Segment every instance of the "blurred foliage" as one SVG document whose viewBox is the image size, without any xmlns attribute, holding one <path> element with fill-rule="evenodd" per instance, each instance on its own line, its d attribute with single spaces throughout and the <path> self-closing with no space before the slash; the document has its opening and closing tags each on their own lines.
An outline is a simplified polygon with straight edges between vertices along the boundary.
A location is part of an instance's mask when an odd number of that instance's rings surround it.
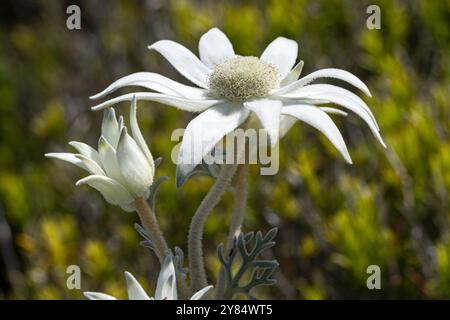
<svg viewBox="0 0 450 320">
<path fill-rule="evenodd" d="M 152 290 L 159 268 L 157 260 L 147 249 L 138 246 L 139 238 L 132 226 L 138 218 L 106 204 L 98 193 L 85 187 L 75 188 L 74 182 L 83 175 L 80 169 L 43 158 L 44 152 L 69 150 L 66 142 L 76 140 L 96 144 L 101 114 L 90 111 L 89 95 L 99 91 L 118 78 L 136 71 L 154 71 L 185 82 L 161 57 L 146 50 L 147 45 L 159 39 L 174 39 L 196 52 L 198 38 L 213 25 L 228 34 L 238 54 L 258 55 L 271 40 L 279 35 L 295 39 L 300 45 L 299 58 L 305 61 L 305 74 L 324 67 L 337 67 L 351 71 L 363 79 L 372 91 L 373 99 L 367 99 L 379 123 L 389 149 L 382 150 L 362 122 L 354 116 L 335 120 L 345 136 L 355 164 L 348 167 L 326 140 L 312 128 L 298 123 L 281 144 L 280 172 L 275 176 L 259 176 L 257 166 L 251 167 L 250 200 L 244 230 L 280 228 L 272 254 L 280 263 L 277 286 L 255 290 L 258 297 L 319 299 L 330 298 L 450 298 L 449 192 L 450 188 L 450 81 L 450 0 L 373 1 L 307 0 L 240 1 L 149 0 L 145 1 L 20 1 L 2 1 L 0 16 L 0 298 L 69 299 L 82 298 L 82 290 L 96 290 L 125 298 L 123 272 L 128 269 Z M 141 102 L 139 121 L 154 155 L 165 158 L 156 175 L 170 176 L 158 194 L 157 213 L 171 247 L 178 245 L 186 251 L 186 234 L 191 216 L 213 181 L 208 178 L 193 178 L 177 193 L 174 184 L 175 165 L 169 160 L 175 143 L 170 141 L 171 130 L 184 127 L 193 115 L 153 103 Z M 215 257 L 215 247 L 225 238 L 232 197 L 228 194 L 208 220 L 204 242 L 210 276 L 216 276 L 220 265 Z M 82 30 L 66 29 L 66 7 L 73 2 L 82 8 Z M 382 267 L 382 291 L 366 289 L 367 265 Z M 66 266 L 78 264 L 82 271 L 81 290 L 67 290 Z M 381 7 L 381 30 L 366 29 L 366 8 L 371 3 Z M 122 106 L 117 112 L 127 115 L 127 109 Z"/>
</svg>

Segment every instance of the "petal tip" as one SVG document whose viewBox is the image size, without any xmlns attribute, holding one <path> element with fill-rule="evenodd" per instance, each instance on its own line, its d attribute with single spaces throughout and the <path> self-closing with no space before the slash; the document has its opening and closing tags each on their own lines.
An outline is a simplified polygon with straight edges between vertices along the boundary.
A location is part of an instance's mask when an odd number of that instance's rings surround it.
<svg viewBox="0 0 450 320">
<path fill-rule="evenodd" d="M 93 292 L 86 291 L 88 292 L 83 292 L 84 297 L 90 300 L 92 300 L 93 296 L 92 298 Z"/>
<path fill-rule="evenodd" d="M 102 97 L 102 92 L 96 94 L 89 96 L 90 101 L 91 100 L 95 100 Z"/>
<path fill-rule="evenodd" d="M 119 141 L 119 145 L 124 138 L 125 140 L 126 135 L 128 134 L 126 126 L 123 126 L 120 131 Z"/>
<path fill-rule="evenodd" d="M 186 181 L 187 175 L 189 174 L 185 171 L 187 170 L 183 170 L 180 165 L 177 165 L 176 170 L 176 177 L 175 182 L 177 190 L 178 189 L 180 189 Z"/>
<path fill-rule="evenodd" d="M 126 280 L 128 281 L 129 280 L 133 280 L 134 278 L 134 277 L 130 272 L 126 271 L 124 271 L 124 275 Z"/>
<path fill-rule="evenodd" d="M 79 180 L 75 183 L 75 187 L 76 185 L 77 187 L 82 185 L 86 183 L 86 178 L 83 178 Z"/>
</svg>

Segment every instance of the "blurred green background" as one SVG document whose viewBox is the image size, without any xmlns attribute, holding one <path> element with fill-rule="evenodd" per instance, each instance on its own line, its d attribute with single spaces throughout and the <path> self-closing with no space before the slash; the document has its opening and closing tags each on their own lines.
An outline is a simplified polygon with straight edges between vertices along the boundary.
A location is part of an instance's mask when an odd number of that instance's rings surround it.
<svg viewBox="0 0 450 320">
<path fill-rule="evenodd" d="M 154 71 L 185 82 L 158 54 L 149 52 L 146 46 L 159 39 L 174 39 L 196 52 L 199 37 L 211 27 L 218 26 L 229 36 L 237 53 L 258 56 L 267 44 L 278 35 L 294 39 L 299 42 L 299 58 L 305 61 L 304 74 L 326 66 L 346 69 L 360 77 L 371 89 L 374 98 L 366 100 L 377 118 L 389 149 L 383 150 L 360 119 L 353 115 L 346 118 L 334 117 L 342 130 L 355 164 L 348 166 L 326 139 L 311 127 L 298 123 L 281 143 L 280 172 L 275 176 L 260 176 L 257 166 L 251 166 L 250 199 L 244 230 L 265 230 L 279 226 L 278 242 L 272 253 L 280 263 L 277 286 L 257 289 L 256 297 L 282 299 L 397 298 L 450 298 L 450 221 L 449 202 L 450 180 L 450 73 L 450 1 L 332 1 L 328 0 L 218 1 L 159 0 L 136 1 L 3 1 L 0 5 L 0 299 L 83 299 L 82 290 L 101 291 L 126 298 L 123 270 L 131 271 L 153 293 L 159 266 L 153 254 L 138 245 L 139 238 L 133 227 L 138 217 L 106 204 L 98 193 L 87 187 L 76 188 L 73 183 L 86 174 L 72 165 L 43 158 L 45 152 L 72 151 L 66 143 L 72 139 L 96 146 L 102 114 L 91 112 L 89 97 L 120 77 L 138 71 Z M 156 174 L 170 176 L 158 194 L 157 214 L 171 247 L 178 245 L 185 250 L 188 225 L 196 207 L 212 184 L 211 178 L 193 178 L 178 192 L 174 185 L 175 166 L 169 159 L 176 142 L 170 142 L 171 130 L 184 127 L 193 115 L 151 102 L 140 102 L 139 119 L 144 135 L 154 155 L 165 159 Z M 219 267 L 214 248 L 225 239 L 232 201 L 228 193 L 208 221 L 204 241 L 210 278 L 216 276 Z M 66 29 L 66 7 L 77 3 L 81 8 L 82 30 Z M 81 290 L 68 290 L 66 286 L 66 268 L 74 263 L 82 269 Z M 382 290 L 368 290 L 366 267 L 373 264 L 381 266 Z M 368 30 L 366 7 L 375 3 L 381 7 L 381 30 Z M 116 107 L 119 114 L 128 115 L 128 102 Z"/>
</svg>

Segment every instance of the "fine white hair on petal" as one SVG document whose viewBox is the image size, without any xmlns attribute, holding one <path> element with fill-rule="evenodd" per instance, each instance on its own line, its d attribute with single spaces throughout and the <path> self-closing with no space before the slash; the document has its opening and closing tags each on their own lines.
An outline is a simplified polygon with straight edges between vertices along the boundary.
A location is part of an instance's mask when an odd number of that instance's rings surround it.
<svg viewBox="0 0 450 320">
<path fill-rule="evenodd" d="M 182 110 L 193 112 L 202 112 L 210 107 L 225 101 L 222 99 L 191 99 L 172 96 L 157 93 L 145 92 L 138 92 L 123 95 L 109 100 L 93 107 L 91 109 L 95 111 L 101 110 L 109 107 L 117 103 L 125 101 L 131 101 L 135 95 L 137 100 L 147 100 L 169 105 L 178 108 Z"/>
<path fill-rule="evenodd" d="M 155 50 L 161 54 L 176 70 L 190 81 L 203 88 L 208 88 L 207 83 L 208 77 L 212 70 L 206 66 L 187 48 L 171 40 L 161 40 L 147 47 L 151 50 Z"/>
<path fill-rule="evenodd" d="M 154 173 L 147 160 L 144 154 L 135 141 L 127 132 L 126 126 L 124 127 L 121 132 L 117 149 L 117 159 L 120 170 L 126 182 L 128 188 L 135 197 L 144 197 L 148 189 L 151 185 L 153 181 L 153 175 Z"/>
<path fill-rule="evenodd" d="M 218 105 L 211 108 L 200 114 L 191 121 L 186 128 L 178 155 L 177 166 L 176 183 L 178 187 L 182 185 L 187 175 L 191 172 L 225 135 L 229 133 L 235 129 L 247 119 L 249 112 L 246 108 L 243 108 L 241 103 L 230 103 L 232 102 Z"/>
<path fill-rule="evenodd" d="M 227 37 L 222 31 L 217 28 L 212 28 L 201 37 L 199 41 L 199 53 L 200 59 L 207 67 L 212 68 L 217 64 L 227 59 L 233 58 L 235 55 L 232 43 L 231 43 Z"/>
<path fill-rule="evenodd" d="M 100 165 L 101 163 L 99 155 L 97 150 L 96 150 L 90 146 L 84 143 L 75 141 L 72 141 L 67 144 L 71 145 L 74 148 L 81 154 L 93 160 L 99 164 Z"/>
<path fill-rule="evenodd" d="M 131 105 L 130 110 L 130 122 L 131 130 L 133 138 L 139 146 L 144 154 L 150 166 L 153 173 L 154 173 L 155 169 L 155 167 L 152 155 L 150 151 L 140 130 L 139 126 L 137 122 L 137 103 L 136 98 L 134 98 Z"/>
<path fill-rule="evenodd" d="M 121 184 L 114 180 L 108 177 L 100 175 L 91 175 L 82 179 L 81 179 L 76 182 L 76 186 L 87 184 L 100 192 L 108 203 L 115 205 L 122 205 L 131 203 L 133 200 L 133 198 L 129 192 Z"/>
<path fill-rule="evenodd" d="M 122 184 L 125 188 L 126 186 L 125 180 L 121 173 L 118 163 L 117 158 L 116 151 L 103 136 L 101 136 L 98 143 L 99 157 L 100 155 L 101 162 L 106 175 Z"/>
<path fill-rule="evenodd" d="M 347 162 L 352 163 L 352 161 L 349 154 L 344 140 L 339 130 L 336 126 L 332 120 L 326 113 L 315 106 L 311 105 L 292 105 L 281 108 L 283 114 L 292 116 L 314 127 L 323 133 L 342 155 Z"/>
<path fill-rule="evenodd" d="M 81 159 L 79 159 L 75 154 L 71 153 L 46 153 L 44 157 L 56 159 L 68 162 L 77 166 L 87 171 L 88 171 L 88 169 Z"/>
<path fill-rule="evenodd" d="M 103 118 L 101 126 L 101 135 L 116 149 L 117 145 L 119 137 L 119 127 L 114 108 L 109 108 L 105 110 L 104 111 Z"/>
<path fill-rule="evenodd" d="M 344 116 L 348 116 L 348 113 L 339 109 L 331 107 L 320 107 L 318 108 L 325 112 L 329 114 L 335 114 Z"/>
<path fill-rule="evenodd" d="M 99 93 L 90 97 L 90 99 L 98 99 L 121 88 L 129 86 L 139 86 L 164 94 L 188 98 L 201 99 L 207 95 L 207 90 L 182 84 L 156 73 L 146 72 L 138 72 L 126 76 L 119 79 L 114 82 L 105 89 Z"/>
<path fill-rule="evenodd" d="M 386 148 L 386 146 L 379 132 L 379 129 L 374 119 L 373 115 L 369 114 L 363 106 L 353 99 L 349 98 L 348 95 L 337 92 L 328 92 L 323 92 L 308 96 L 312 98 L 316 97 L 324 99 L 348 109 L 356 114 L 364 120 L 369 127 L 374 136 L 376 137 L 382 146 Z M 364 104 L 366 107 L 368 106 Z"/>
<path fill-rule="evenodd" d="M 302 99 L 306 98 L 311 99 L 323 99 L 327 101 L 335 103 L 333 100 L 335 96 L 343 97 L 348 100 L 352 101 L 360 107 L 371 119 L 375 126 L 378 131 L 379 127 L 375 118 L 372 112 L 365 102 L 358 96 L 352 92 L 343 88 L 334 85 L 326 84 L 312 84 L 297 89 L 288 93 L 280 95 L 279 96 L 283 98 L 292 99 Z M 357 112 L 353 110 L 355 113 Z"/>
<path fill-rule="evenodd" d="M 103 169 L 98 163 L 91 159 L 83 155 L 79 154 L 75 154 L 75 157 L 82 161 L 85 166 L 90 173 L 96 175 L 105 175 L 105 173 Z"/>
<path fill-rule="evenodd" d="M 276 67 L 279 75 L 280 80 L 286 77 L 294 65 L 297 57 L 298 49 L 298 45 L 295 41 L 282 37 L 278 37 L 273 41 L 269 44 L 262 54 L 260 58 L 264 61 Z"/>
<path fill-rule="evenodd" d="M 273 147 L 278 141 L 280 125 L 280 117 L 282 105 L 282 102 L 278 100 L 261 99 L 252 101 L 244 102 L 244 106 L 248 109 L 255 113 L 259 119 L 263 127 L 267 132 L 270 138 L 270 143 Z"/>
<path fill-rule="evenodd" d="M 351 73 L 347 71 L 341 69 L 333 68 L 327 68 L 325 69 L 321 69 L 311 73 L 306 76 L 287 85 L 278 89 L 274 90 L 273 94 L 280 94 L 280 95 L 292 92 L 298 89 L 319 78 L 332 78 L 344 81 L 354 86 L 362 91 L 371 98 L 371 94 L 367 86 L 357 77 Z"/>
</svg>

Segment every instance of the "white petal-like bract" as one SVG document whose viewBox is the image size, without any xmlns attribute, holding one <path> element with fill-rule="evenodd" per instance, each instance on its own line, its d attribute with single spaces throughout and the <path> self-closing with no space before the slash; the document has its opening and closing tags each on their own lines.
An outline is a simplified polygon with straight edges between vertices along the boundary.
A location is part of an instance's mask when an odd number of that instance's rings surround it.
<svg viewBox="0 0 450 320">
<path fill-rule="evenodd" d="M 155 300 L 177 300 L 178 296 L 177 297 L 176 276 L 175 267 L 174 267 L 172 254 L 168 254 L 165 258 L 161 267 L 161 269 L 157 280 L 157 284 L 155 292 Z"/>
<path fill-rule="evenodd" d="M 169 105 L 178 108 L 182 110 L 193 112 L 200 112 L 205 110 L 212 106 L 225 101 L 222 99 L 217 99 L 213 98 L 205 99 L 191 99 L 150 92 L 138 92 L 136 93 L 126 94 L 112 99 L 104 102 L 91 108 L 95 111 L 104 109 L 109 107 L 117 103 L 125 101 L 132 101 L 133 97 L 139 100 L 147 100 Z"/>
<path fill-rule="evenodd" d="M 331 102 L 335 103 L 331 97 L 335 94 L 348 100 L 356 103 L 363 111 L 369 115 L 378 131 L 379 127 L 374 116 L 370 109 L 367 105 L 360 97 L 356 95 L 352 92 L 343 88 L 337 86 L 326 84 L 313 84 L 302 87 L 296 89 L 284 94 L 281 94 L 280 97 L 291 99 L 302 99 L 306 98 L 311 99 L 322 99 Z M 276 95 L 275 92 L 271 94 Z"/>
<path fill-rule="evenodd" d="M 283 87 L 292 83 L 297 80 L 301 74 L 304 65 L 304 61 L 302 60 L 283 78 L 280 84 L 280 87 Z"/>
<path fill-rule="evenodd" d="M 202 161 L 203 157 L 211 151 L 214 147 L 224 136 L 238 127 L 248 116 L 249 112 L 238 103 L 228 103 L 215 106 L 205 111 L 192 120 L 187 126 L 183 136 L 183 140 L 180 148 L 177 163 L 177 186 L 181 185 L 188 174 Z"/>
<path fill-rule="evenodd" d="M 115 112 L 113 108 L 109 108 L 104 111 L 104 113 L 101 128 L 101 135 L 116 149 L 119 137 L 119 126 L 116 117 Z"/>
<path fill-rule="evenodd" d="M 371 94 L 367 86 L 357 77 L 351 73 L 342 69 L 330 68 L 321 69 L 311 73 L 306 76 L 283 87 L 273 92 L 275 94 L 285 94 L 296 90 L 319 78 L 332 78 L 344 81 L 354 86 L 362 91 L 370 97 Z"/>
<path fill-rule="evenodd" d="M 326 113 L 315 106 L 309 105 L 291 105 L 286 107 L 283 107 L 282 112 L 283 114 L 292 116 L 314 127 L 323 133 L 342 155 L 347 162 L 352 163 L 352 161 L 349 154 L 344 140 L 339 130 L 336 126 L 332 120 Z"/>
<path fill-rule="evenodd" d="M 206 66 L 187 48 L 173 41 L 167 40 L 160 40 L 148 47 L 149 49 L 158 51 L 180 74 L 200 87 L 207 88 L 207 80 L 211 70 Z"/>
<path fill-rule="evenodd" d="M 77 181 L 76 184 L 78 186 L 86 184 L 92 187 L 97 190 L 102 194 L 106 201 L 114 205 L 119 205 L 128 204 L 132 202 L 133 198 L 126 188 L 116 181 L 108 177 L 99 175 L 91 175 Z"/>
<path fill-rule="evenodd" d="M 99 156 L 98 151 L 93 148 L 90 146 L 84 143 L 75 141 L 72 141 L 68 143 L 70 145 L 76 149 L 79 153 L 91 159 L 101 165 L 100 157 Z"/>
<path fill-rule="evenodd" d="M 335 114 L 343 116 L 347 116 L 348 114 L 348 113 L 339 109 L 331 107 L 320 107 L 318 108 L 325 112 L 329 114 Z"/>
<path fill-rule="evenodd" d="M 143 197 L 147 192 L 153 181 L 153 170 L 150 166 L 145 156 L 135 141 L 127 132 L 126 128 L 123 128 L 120 136 L 116 154 L 117 152 L 117 159 L 120 170 L 127 184 L 127 186 L 131 192 L 135 197 Z"/>
<path fill-rule="evenodd" d="M 105 173 L 103 169 L 98 163 L 91 159 L 85 156 L 80 154 L 76 154 L 75 157 L 82 161 L 82 162 L 87 169 L 91 174 L 98 175 L 105 175 Z"/>
<path fill-rule="evenodd" d="M 155 298 L 149 297 L 141 285 L 131 273 L 125 271 L 125 277 L 127 285 L 128 296 L 129 300 L 177 300 L 178 296 L 176 284 L 176 271 L 173 262 L 173 257 L 171 253 L 168 253 L 163 262 L 158 278 L 155 293 Z M 116 298 L 110 295 L 98 292 L 84 292 L 84 296 L 90 300 L 117 300 Z M 199 300 L 205 297 L 213 287 L 210 285 L 200 290 L 193 295 L 190 300 Z"/>
<path fill-rule="evenodd" d="M 274 146 L 278 141 L 280 125 L 280 117 L 282 105 L 282 101 L 276 100 L 263 99 L 261 100 L 256 100 L 244 103 L 244 106 L 256 114 L 260 121 L 263 127 L 267 132 L 269 136 L 271 145 Z"/>
<path fill-rule="evenodd" d="M 102 135 L 99 140 L 98 146 L 99 154 L 106 176 L 107 176 L 117 181 L 126 187 L 125 180 L 121 173 L 117 160 L 116 151 Z"/>
<path fill-rule="evenodd" d="M 150 300 L 150 298 L 146 293 L 142 287 L 132 274 L 126 271 L 124 272 L 127 285 L 128 296 L 129 300 Z"/>
<path fill-rule="evenodd" d="M 261 60 L 262 60 L 276 67 L 277 71 L 278 71 L 280 80 L 286 77 L 294 65 L 297 57 L 298 49 L 298 45 L 295 41 L 282 37 L 278 37 L 268 45 L 264 51 L 261 56 Z"/>
<path fill-rule="evenodd" d="M 75 165 L 87 171 L 88 171 L 88 169 L 81 159 L 79 159 L 75 154 L 69 153 L 48 153 L 44 155 L 47 156 L 45 157 L 56 159 L 65 161 Z"/>
<path fill-rule="evenodd" d="M 210 285 L 196 292 L 190 299 L 191 300 L 201 300 L 206 295 L 210 292 L 213 287 L 214 286 Z"/>
<path fill-rule="evenodd" d="M 231 43 L 227 37 L 222 31 L 217 28 L 212 28 L 201 37 L 199 41 L 199 55 L 201 60 L 207 67 L 212 68 L 219 63 L 223 61 L 234 57 L 235 55 L 233 47 Z"/>
<path fill-rule="evenodd" d="M 116 300 L 118 299 L 110 295 L 98 292 L 85 292 L 83 293 L 86 298 L 90 300 Z"/>
<path fill-rule="evenodd" d="M 207 90 L 182 84 L 156 73 L 144 72 L 137 72 L 139 73 L 134 73 L 119 79 L 114 82 L 101 92 L 90 97 L 92 99 L 98 99 L 119 89 L 128 86 L 140 86 L 164 94 L 194 99 L 200 99 L 206 96 Z"/>
<path fill-rule="evenodd" d="M 356 114 L 364 120 L 369 127 L 374 136 L 375 136 L 383 147 L 387 147 L 386 146 L 379 132 L 379 128 L 375 120 L 375 118 L 368 107 L 360 98 L 349 91 L 335 86 L 327 85 L 319 85 L 318 84 L 304 87 L 297 92 L 295 99 L 299 97 L 304 98 L 317 98 L 324 99 L 348 109 Z M 308 88 L 313 86 L 316 86 L 311 90 Z M 328 91 L 321 91 L 320 88 L 324 90 L 328 89 Z"/>
<path fill-rule="evenodd" d="M 154 174 L 155 168 L 154 161 L 151 153 L 144 139 L 139 127 L 137 120 L 137 105 L 136 98 L 134 98 L 131 105 L 130 110 L 130 125 L 132 133 L 133 138 L 139 146 L 141 150 L 144 154 L 148 163 L 149 163 L 150 167 L 152 171 L 152 175 Z"/>
</svg>

